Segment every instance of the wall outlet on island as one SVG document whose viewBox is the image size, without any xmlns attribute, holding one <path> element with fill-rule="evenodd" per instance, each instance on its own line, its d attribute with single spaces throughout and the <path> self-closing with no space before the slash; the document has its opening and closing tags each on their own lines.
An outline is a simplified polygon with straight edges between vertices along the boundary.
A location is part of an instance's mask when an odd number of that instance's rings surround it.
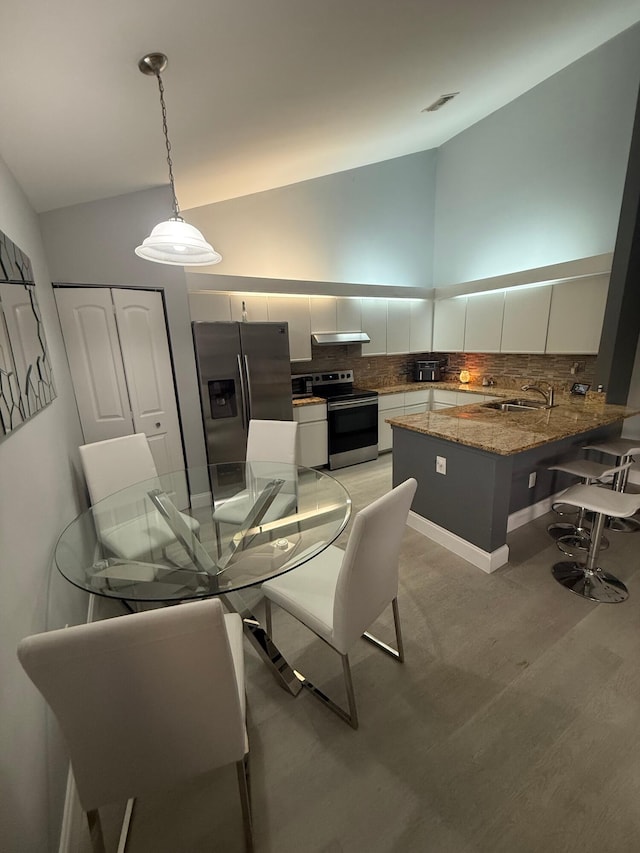
<svg viewBox="0 0 640 853">
<path fill-rule="evenodd" d="M 536 482 L 537 476 L 536 472 L 529 473 L 528 488 L 532 488 L 535 486 Z"/>
<path fill-rule="evenodd" d="M 440 456 L 436 456 L 436 472 L 443 475 L 446 475 L 446 457 Z"/>
</svg>

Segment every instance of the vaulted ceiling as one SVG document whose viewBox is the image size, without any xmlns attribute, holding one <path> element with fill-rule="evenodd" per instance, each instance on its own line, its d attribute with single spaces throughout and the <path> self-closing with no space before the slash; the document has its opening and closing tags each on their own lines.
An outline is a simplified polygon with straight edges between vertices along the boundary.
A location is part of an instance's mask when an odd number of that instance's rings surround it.
<svg viewBox="0 0 640 853">
<path fill-rule="evenodd" d="M 137 71 L 137 60 L 147 52 L 162 51 L 170 57 L 164 80 L 178 196 L 184 209 L 283 185 L 437 146 L 639 20 L 640 0 L 415 0 L 187 0 L 14 0 L 0 11 L 0 153 L 38 212 L 167 183 L 167 174 L 157 84 Z M 441 94 L 461 93 L 439 112 L 421 112 Z"/>
</svg>

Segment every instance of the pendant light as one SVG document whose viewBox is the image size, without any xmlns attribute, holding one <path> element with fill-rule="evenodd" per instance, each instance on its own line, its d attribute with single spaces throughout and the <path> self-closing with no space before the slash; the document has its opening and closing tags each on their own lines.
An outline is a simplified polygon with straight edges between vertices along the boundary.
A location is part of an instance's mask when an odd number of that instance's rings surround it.
<svg viewBox="0 0 640 853">
<path fill-rule="evenodd" d="M 167 65 L 167 57 L 161 53 L 151 53 L 140 59 L 138 63 L 139 70 L 144 74 L 157 77 L 162 113 L 163 129 L 165 140 L 173 207 L 173 216 L 155 226 L 151 233 L 135 251 L 136 255 L 144 259 L 159 263 L 183 266 L 216 264 L 222 260 L 222 256 L 207 242 L 199 230 L 185 222 L 180 213 L 174 184 L 173 167 L 171 156 L 171 146 L 168 135 L 166 108 L 164 98 L 164 88 L 161 76 Z"/>
</svg>

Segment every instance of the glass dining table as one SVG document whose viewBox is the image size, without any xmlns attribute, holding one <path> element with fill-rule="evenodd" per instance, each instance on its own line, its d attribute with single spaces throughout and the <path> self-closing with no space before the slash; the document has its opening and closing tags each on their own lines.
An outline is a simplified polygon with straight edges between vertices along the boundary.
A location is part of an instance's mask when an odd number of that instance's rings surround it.
<svg viewBox="0 0 640 853">
<path fill-rule="evenodd" d="M 288 571 L 315 557 L 331 544 L 347 526 L 352 502 L 343 484 L 322 471 L 282 463 L 262 462 L 232 462 L 167 474 L 130 486 L 100 501 L 76 517 L 60 535 L 54 551 L 55 566 L 69 582 L 93 594 L 121 600 L 132 611 L 144 603 L 176 603 L 214 596 L 220 597 L 227 608 L 242 615 L 245 635 L 282 685 L 296 695 L 302 684 L 251 610 L 241 591 Z"/>
</svg>

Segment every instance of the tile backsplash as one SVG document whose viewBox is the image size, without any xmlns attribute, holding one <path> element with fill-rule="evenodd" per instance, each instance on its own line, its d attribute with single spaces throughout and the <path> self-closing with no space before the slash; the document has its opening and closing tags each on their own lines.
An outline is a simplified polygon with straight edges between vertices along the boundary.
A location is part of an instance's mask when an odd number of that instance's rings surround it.
<svg viewBox="0 0 640 853">
<path fill-rule="evenodd" d="M 362 354 L 360 344 L 312 347 L 312 360 L 308 362 L 295 362 L 290 365 L 292 374 L 325 372 L 352 368 L 354 372 L 355 384 L 380 386 L 398 384 L 413 380 L 415 360 L 429 358 L 447 359 L 447 365 L 443 371 L 443 379 L 455 380 L 463 368 L 471 373 L 471 382 L 481 383 L 484 376 L 493 378 L 497 386 L 509 388 L 519 388 L 522 384 L 543 381 L 552 383 L 558 390 L 568 390 L 575 381 L 593 384 L 597 355 L 579 355 L 443 353 L 432 353 L 401 355 L 369 356 Z M 576 372 L 572 375 L 571 368 L 578 364 Z"/>
</svg>

